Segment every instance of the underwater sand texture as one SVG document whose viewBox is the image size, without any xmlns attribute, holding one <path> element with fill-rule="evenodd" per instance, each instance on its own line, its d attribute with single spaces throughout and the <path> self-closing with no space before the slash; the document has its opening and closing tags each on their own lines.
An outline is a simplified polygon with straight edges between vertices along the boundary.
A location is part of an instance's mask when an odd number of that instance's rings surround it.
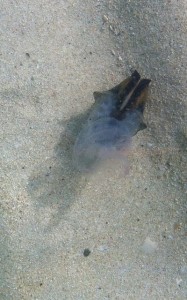
<svg viewBox="0 0 187 300">
<path fill-rule="evenodd" d="M 129 1 L 90 1 L 68 0 L 57 1 L 41 0 L 1 2 L 1 70 L 0 74 L 1 84 L 0 96 L 1 106 L 1 237 L 0 300 L 34 300 L 143 299 L 187 299 L 186 223 L 186 148 L 187 144 L 186 131 L 186 77 L 187 38 L 186 34 L 187 4 L 185 0 Z M 148 129 L 139 132 L 133 139 L 132 150 L 129 154 L 129 170 L 123 177 L 118 168 L 113 170 L 103 169 L 88 176 L 81 175 L 72 165 L 72 151 L 75 140 L 87 118 L 93 101 L 92 91 L 108 90 L 131 74 L 131 69 L 137 69 L 143 77 L 152 79 L 149 99 L 146 106 L 144 116 Z"/>
</svg>

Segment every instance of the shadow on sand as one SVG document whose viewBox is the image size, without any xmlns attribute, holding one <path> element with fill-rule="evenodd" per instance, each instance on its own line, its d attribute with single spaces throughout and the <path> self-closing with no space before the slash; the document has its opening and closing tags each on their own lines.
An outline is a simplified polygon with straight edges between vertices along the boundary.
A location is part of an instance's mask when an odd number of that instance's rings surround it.
<svg viewBox="0 0 187 300">
<path fill-rule="evenodd" d="M 86 111 L 86 112 L 75 117 L 71 117 L 68 121 L 61 121 L 60 125 L 64 128 L 59 141 L 54 150 L 54 156 L 49 159 L 47 168 L 46 164 L 38 166 L 37 170 L 33 173 L 29 180 L 28 189 L 29 194 L 33 200 L 36 212 L 48 207 L 52 211 L 50 220 L 45 229 L 50 231 L 53 227 L 57 226 L 64 216 L 64 215 L 72 204 L 76 200 L 82 189 L 86 184 L 87 180 L 86 177 L 81 175 L 74 167 L 72 161 L 72 152 L 74 143 L 76 138 L 88 116 L 90 110 Z"/>
</svg>

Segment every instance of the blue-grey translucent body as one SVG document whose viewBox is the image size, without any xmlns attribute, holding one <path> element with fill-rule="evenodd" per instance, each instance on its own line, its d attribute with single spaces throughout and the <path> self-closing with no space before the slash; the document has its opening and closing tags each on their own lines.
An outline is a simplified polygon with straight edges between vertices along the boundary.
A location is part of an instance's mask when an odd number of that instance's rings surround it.
<svg viewBox="0 0 187 300">
<path fill-rule="evenodd" d="M 106 160 L 115 158 L 123 160 L 126 159 L 126 151 L 129 147 L 131 141 L 131 137 L 136 134 L 140 127 L 142 123 L 142 113 L 138 109 L 134 109 L 126 112 L 125 119 L 119 120 L 111 116 L 112 111 L 114 111 L 116 107 L 116 95 L 109 91 L 102 94 L 98 102 L 96 102 L 95 106 L 82 130 L 78 136 L 74 146 L 73 155 L 74 164 L 78 170 L 83 171 L 90 171 L 104 160 Z"/>
</svg>

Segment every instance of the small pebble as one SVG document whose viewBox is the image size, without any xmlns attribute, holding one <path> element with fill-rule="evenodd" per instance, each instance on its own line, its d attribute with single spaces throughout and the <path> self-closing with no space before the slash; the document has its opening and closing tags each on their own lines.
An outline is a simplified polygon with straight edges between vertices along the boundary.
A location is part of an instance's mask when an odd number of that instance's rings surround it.
<svg viewBox="0 0 187 300">
<path fill-rule="evenodd" d="M 102 15 L 104 16 L 102 17 L 104 22 L 108 22 L 109 20 L 107 16 L 106 15 Z"/>
<path fill-rule="evenodd" d="M 91 251 L 87 248 L 85 249 L 84 250 L 83 255 L 86 257 L 90 255 Z"/>
<path fill-rule="evenodd" d="M 110 25 L 109 28 L 113 33 L 114 31 L 114 29 L 112 25 Z"/>
</svg>

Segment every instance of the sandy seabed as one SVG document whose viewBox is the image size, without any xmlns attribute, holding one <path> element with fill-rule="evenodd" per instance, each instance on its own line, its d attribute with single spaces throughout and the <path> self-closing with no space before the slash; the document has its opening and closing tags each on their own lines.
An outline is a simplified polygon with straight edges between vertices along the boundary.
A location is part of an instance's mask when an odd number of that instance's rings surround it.
<svg viewBox="0 0 187 300">
<path fill-rule="evenodd" d="M 71 0 L 53 1 L 46 0 L 20 1 L 13 0 L 1 2 L 1 36 L 0 71 L 1 87 L 0 93 L 1 113 L 1 239 L 0 300 L 67 300 L 118 299 L 122 300 L 135 299 L 187 299 L 187 278 L 186 175 L 187 124 L 186 120 L 187 66 L 186 60 L 187 54 L 187 0 L 127 1 L 117 0 L 90 1 Z M 112 171 L 103 168 L 88 175 L 77 173 L 72 164 L 72 150 L 76 137 L 87 117 L 87 113 L 93 102 L 92 92 L 106 90 L 117 84 L 130 74 L 132 69 L 137 69 L 144 77 L 152 79 L 149 98 L 144 117 L 149 128 L 138 133 L 133 139 L 133 147 L 129 154 L 129 171 L 122 175 L 116 167 Z"/>
</svg>

